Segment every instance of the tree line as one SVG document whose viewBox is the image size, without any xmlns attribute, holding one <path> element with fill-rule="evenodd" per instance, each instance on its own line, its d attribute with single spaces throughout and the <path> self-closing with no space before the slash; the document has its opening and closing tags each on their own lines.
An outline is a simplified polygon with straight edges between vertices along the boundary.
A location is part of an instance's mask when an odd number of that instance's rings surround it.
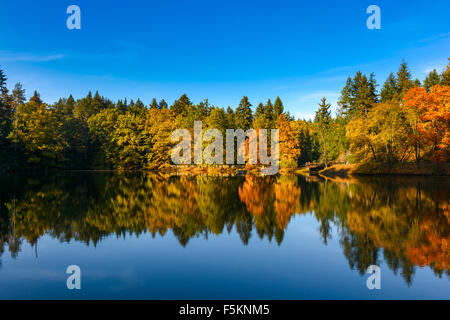
<svg viewBox="0 0 450 320">
<path fill-rule="evenodd" d="M 282 100 L 278 97 L 273 101 L 261 102 L 254 109 L 247 96 L 243 97 L 236 108 L 223 108 L 212 105 L 206 99 L 195 105 L 185 93 L 170 106 L 164 99 L 146 105 L 139 99 L 135 101 L 119 100 L 115 102 L 102 96 L 97 92 L 76 100 L 71 95 L 52 104 L 44 103 L 36 90 L 28 102 L 21 84 L 17 83 L 10 94 L 7 86 L 7 77 L 0 68 L 0 171 L 31 169 L 160 169 L 171 165 L 170 152 L 175 144 L 171 139 L 172 131 L 181 127 L 192 130 L 194 121 L 202 120 L 204 130 L 215 128 L 223 132 L 227 129 L 280 129 L 280 163 L 282 167 L 299 167 L 308 162 L 319 162 L 327 165 L 333 161 L 374 164 L 391 166 L 404 162 L 415 162 L 418 167 L 425 161 L 440 166 L 449 160 L 450 128 L 450 75 L 449 66 L 440 74 L 434 69 L 422 83 L 418 80 L 413 80 L 407 64 L 403 62 L 396 74 L 391 73 L 380 90 L 373 74 L 368 76 L 360 72 L 348 78 L 338 102 L 339 108 L 336 114 L 332 116 L 331 105 L 324 96 L 319 103 L 314 120 L 294 119 L 284 108 Z"/>
</svg>

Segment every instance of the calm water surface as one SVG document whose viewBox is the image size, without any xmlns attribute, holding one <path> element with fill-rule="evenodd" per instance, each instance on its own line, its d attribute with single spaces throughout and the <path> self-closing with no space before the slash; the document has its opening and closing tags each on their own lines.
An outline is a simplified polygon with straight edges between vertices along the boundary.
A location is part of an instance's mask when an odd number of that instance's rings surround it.
<svg viewBox="0 0 450 320">
<path fill-rule="evenodd" d="M 68 173 L 46 177 L 0 177 L 0 299 L 43 299 L 81 299 L 91 298 L 114 299 L 408 299 L 450 299 L 449 265 L 450 261 L 450 179 L 416 178 L 338 179 L 327 180 L 313 177 L 288 176 L 272 177 L 219 177 L 207 176 L 185 177 L 164 177 L 147 174 L 89 173 Z M 81 290 L 67 290 L 65 269 L 70 265 L 80 265 L 82 275 Z M 381 267 L 381 290 L 367 290 L 365 269 L 373 263 Z"/>
</svg>

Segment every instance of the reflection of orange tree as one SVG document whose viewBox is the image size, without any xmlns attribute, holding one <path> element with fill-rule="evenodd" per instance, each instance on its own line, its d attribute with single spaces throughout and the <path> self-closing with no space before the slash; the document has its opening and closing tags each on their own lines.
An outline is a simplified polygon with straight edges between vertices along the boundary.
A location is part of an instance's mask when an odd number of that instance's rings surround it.
<svg viewBox="0 0 450 320">
<path fill-rule="evenodd" d="M 288 223 L 291 217 L 295 212 L 298 208 L 300 197 L 301 191 L 300 187 L 296 184 L 296 177 L 280 176 L 275 185 L 275 202 L 274 206 L 276 215 L 276 220 L 278 225 L 280 229 L 286 229 Z"/>
<path fill-rule="evenodd" d="M 254 216 L 260 217 L 268 208 L 272 201 L 273 193 L 273 186 L 270 182 L 271 178 L 269 177 L 259 177 L 252 175 L 246 175 L 245 181 L 241 187 L 239 187 L 239 197 L 241 201 L 245 203 L 247 210 Z"/>
<path fill-rule="evenodd" d="M 402 273 L 406 280 L 410 282 L 414 264 L 431 266 L 433 270 L 440 273 L 444 270 L 448 270 L 448 262 L 449 252 L 448 247 L 449 223 L 445 215 L 445 210 L 448 206 L 446 199 L 447 190 L 440 191 L 440 195 L 435 192 L 432 198 L 429 193 L 424 192 L 420 186 L 402 187 L 388 185 L 383 188 L 372 188 L 365 184 L 363 189 L 359 190 L 352 199 L 351 207 L 346 216 L 346 224 L 350 232 L 356 235 L 375 248 L 383 248 L 386 261 L 395 271 L 401 264 Z M 440 208 L 436 214 L 436 207 Z"/>
<path fill-rule="evenodd" d="M 420 228 L 424 233 L 425 243 L 417 247 L 409 247 L 408 255 L 412 262 L 420 266 L 431 266 L 439 273 L 439 271 L 447 271 L 448 274 L 450 263 L 450 211 L 448 201 L 438 206 L 438 212 L 432 216 L 428 215 L 420 224 Z"/>
<path fill-rule="evenodd" d="M 283 230 L 286 228 L 290 218 L 298 208 L 300 199 L 300 188 L 296 181 L 297 177 L 280 176 L 274 183 L 270 177 L 259 177 L 247 175 L 244 183 L 239 189 L 239 196 L 242 202 L 244 202 L 249 212 L 254 216 L 255 224 L 257 229 L 264 228 L 269 225 L 275 222 L 279 229 Z"/>
</svg>

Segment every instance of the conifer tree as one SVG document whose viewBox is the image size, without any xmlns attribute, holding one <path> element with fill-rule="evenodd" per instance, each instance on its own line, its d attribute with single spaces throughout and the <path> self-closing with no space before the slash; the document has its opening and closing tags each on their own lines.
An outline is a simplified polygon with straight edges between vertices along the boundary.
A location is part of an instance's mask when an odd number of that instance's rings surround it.
<svg viewBox="0 0 450 320">
<path fill-rule="evenodd" d="M 168 107 L 168 105 L 164 99 L 163 99 L 159 102 L 158 107 L 159 105 L 159 109 L 167 109 Z"/>
<path fill-rule="evenodd" d="M 273 106 L 274 112 L 274 119 L 278 119 L 278 118 L 284 111 L 284 107 L 282 102 L 279 96 L 278 95 Z"/>
<path fill-rule="evenodd" d="M 430 72 L 424 81 L 424 88 L 429 92 L 431 87 L 432 87 L 435 85 L 439 85 L 441 81 L 441 79 L 439 75 L 436 70 L 435 68 L 434 70 Z"/>
<path fill-rule="evenodd" d="M 150 109 L 160 109 L 160 108 L 158 104 L 156 99 L 154 98 L 153 98 L 151 103 L 150 105 Z"/>
<path fill-rule="evenodd" d="M 235 122 L 236 128 L 240 128 L 244 130 L 246 130 L 250 129 L 253 119 L 251 107 L 251 105 L 249 101 L 247 96 L 244 96 L 241 100 L 235 114 Z"/>
<path fill-rule="evenodd" d="M 255 111 L 255 118 L 260 117 L 258 116 L 263 116 L 265 113 L 265 108 L 263 104 L 264 103 L 259 103 L 259 104 Z"/>
<path fill-rule="evenodd" d="M 441 75 L 441 85 L 446 86 L 450 86 L 450 58 L 448 58 L 449 62 L 446 68 Z"/>
<path fill-rule="evenodd" d="M 30 99 L 29 101 L 31 102 L 35 102 L 36 104 L 41 105 L 43 102 L 40 97 L 40 94 L 35 90 L 33 95 Z"/>
<path fill-rule="evenodd" d="M 406 62 L 403 60 L 401 64 L 397 73 L 397 81 L 399 89 L 401 96 L 402 96 L 413 86 L 413 82 L 411 78 L 411 74 L 408 66 Z"/>
<path fill-rule="evenodd" d="M 380 93 L 381 102 L 385 102 L 397 98 L 399 94 L 399 89 L 397 85 L 397 80 L 394 74 L 393 75 L 392 71 L 386 80 Z"/>
<path fill-rule="evenodd" d="M 179 99 L 174 102 L 174 103 L 170 108 L 170 110 L 174 112 L 176 114 L 186 114 L 188 110 L 188 108 L 192 106 L 192 104 L 189 98 L 188 98 L 186 94 L 183 94 Z"/>
<path fill-rule="evenodd" d="M 318 135 L 319 139 L 321 156 L 320 157 L 326 166 L 328 166 L 329 158 L 329 135 L 332 121 L 330 108 L 331 104 L 327 103 L 326 99 L 324 96 L 319 104 L 319 109 L 316 111 L 315 120 L 314 120 L 317 126 Z"/>
<path fill-rule="evenodd" d="M 236 127 L 235 124 L 235 114 L 233 109 L 229 106 L 228 105 L 226 112 L 226 121 L 227 129 L 233 129 Z"/>
<path fill-rule="evenodd" d="M 340 112 L 344 116 L 349 119 L 355 116 L 366 116 L 368 112 L 378 101 L 378 96 L 376 90 L 377 85 L 373 74 L 371 74 L 369 78 L 365 75 L 358 71 L 353 79 L 349 77 L 345 86 L 341 92 L 341 96 L 338 103 L 341 108 Z"/>
</svg>

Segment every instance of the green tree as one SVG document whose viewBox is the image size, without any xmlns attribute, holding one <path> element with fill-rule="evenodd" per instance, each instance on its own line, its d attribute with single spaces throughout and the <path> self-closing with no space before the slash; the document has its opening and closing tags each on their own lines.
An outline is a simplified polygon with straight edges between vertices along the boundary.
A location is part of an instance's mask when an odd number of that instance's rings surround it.
<svg viewBox="0 0 450 320">
<path fill-rule="evenodd" d="M 413 82 L 411 78 L 411 74 L 408 66 L 406 62 L 403 60 L 401 64 L 397 73 L 397 80 L 399 91 L 402 97 L 410 88 L 414 87 L 413 86 Z"/>
<path fill-rule="evenodd" d="M 176 114 L 182 114 L 182 115 L 186 114 L 188 109 L 192 106 L 192 104 L 190 100 L 185 93 L 179 99 L 175 101 L 173 105 L 170 108 L 170 110 L 174 112 Z"/>
<path fill-rule="evenodd" d="M 369 78 L 365 75 L 358 71 L 353 79 L 349 77 L 345 86 L 341 92 L 341 96 L 338 102 L 341 109 L 340 113 L 348 119 L 350 119 L 355 116 L 366 116 L 368 112 L 378 101 L 378 97 L 376 89 L 377 85 L 373 74 L 371 74 Z"/>
<path fill-rule="evenodd" d="M 162 99 L 159 103 L 158 105 L 160 108 L 161 109 L 168 108 L 168 105 L 164 99 Z"/>
<path fill-rule="evenodd" d="M 424 81 L 424 88 L 429 92 L 431 87 L 432 87 L 435 85 L 439 85 L 441 81 L 441 77 L 440 76 L 437 72 L 436 69 L 432 69 L 434 70 L 429 73 Z"/>
<path fill-rule="evenodd" d="M 244 130 L 244 131 L 250 129 L 252 124 L 253 118 L 251 107 L 251 105 L 249 101 L 247 96 L 244 96 L 241 100 L 235 114 L 235 122 L 236 128 L 240 128 Z"/>
<path fill-rule="evenodd" d="M 274 117 L 272 118 L 277 119 L 284 111 L 284 107 L 282 102 L 279 96 L 277 96 L 273 107 Z"/>
<path fill-rule="evenodd" d="M 315 118 L 314 120 L 317 126 L 317 130 L 319 139 L 320 149 L 320 159 L 327 167 L 330 160 L 329 154 L 330 148 L 329 143 L 330 131 L 332 123 L 331 110 L 330 112 L 331 104 L 327 103 L 326 99 L 324 96 L 319 104 L 319 108 L 316 112 Z"/>
<path fill-rule="evenodd" d="M 397 80 L 394 74 L 393 75 L 392 71 L 386 80 L 381 90 L 380 94 L 380 98 L 381 102 L 386 102 L 393 99 L 397 99 L 399 95 L 399 89 L 397 84 Z"/>
<path fill-rule="evenodd" d="M 153 97 L 151 104 L 150 103 L 150 108 L 160 109 L 160 106 L 158 104 L 156 99 L 154 98 Z"/>
</svg>

